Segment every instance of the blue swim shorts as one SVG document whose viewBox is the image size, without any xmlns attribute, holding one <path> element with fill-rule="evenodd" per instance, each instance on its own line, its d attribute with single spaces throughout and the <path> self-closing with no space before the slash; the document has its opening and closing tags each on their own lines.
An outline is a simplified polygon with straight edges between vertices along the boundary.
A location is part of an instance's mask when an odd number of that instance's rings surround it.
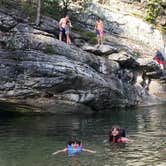
<svg viewBox="0 0 166 166">
<path fill-rule="evenodd" d="M 65 33 L 65 28 L 61 27 L 60 30 L 60 32 Z"/>
</svg>

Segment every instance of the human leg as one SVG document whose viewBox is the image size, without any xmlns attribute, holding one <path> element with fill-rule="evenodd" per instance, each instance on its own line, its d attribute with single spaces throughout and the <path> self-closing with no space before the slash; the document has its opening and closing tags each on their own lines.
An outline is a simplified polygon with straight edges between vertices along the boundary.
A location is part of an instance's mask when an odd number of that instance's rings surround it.
<svg viewBox="0 0 166 166">
<path fill-rule="evenodd" d="M 71 41 L 70 36 L 69 34 L 68 39 L 69 44 L 71 44 Z"/>
<path fill-rule="evenodd" d="M 60 30 L 59 35 L 59 40 L 62 41 L 62 32 Z"/>
<path fill-rule="evenodd" d="M 100 37 L 101 36 L 97 35 L 97 42 L 99 46 L 100 44 Z"/>
<path fill-rule="evenodd" d="M 100 44 L 100 32 L 97 28 L 96 30 L 97 40 L 98 47 Z"/>
<path fill-rule="evenodd" d="M 164 70 L 164 65 L 162 64 L 160 64 L 160 66 L 162 70 L 163 72 Z"/>
<path fill-rule="evenodd" d="M 65 28 L 62 28 L 61 26 L 59 33 L 59 40 L 62 41 L 62 37 L 64 33 L 65 35 Z"/>
<path fill-rule="evenodd" d="M 67 44 L 71 44 L 70 36 L 69 33 L 66 33 L 66 42 Z"/>
<path fill-rule="evenodd" d="M 103 32 L 100 32 L 100 44 L 103 45 Z"/>
</svg>

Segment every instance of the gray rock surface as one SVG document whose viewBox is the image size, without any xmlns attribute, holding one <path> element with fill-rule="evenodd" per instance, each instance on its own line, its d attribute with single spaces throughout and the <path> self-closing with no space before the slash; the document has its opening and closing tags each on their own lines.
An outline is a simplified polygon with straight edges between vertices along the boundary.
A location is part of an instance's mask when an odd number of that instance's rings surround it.
<svg viewBox="0 0 166 166">
<path fill-rule="evenodd" d="M 2 13 L 0 13 L 0 22 L 5 22 L 0 25 L 0 49 L 0 101 L 5 102 L 25 105 L 36 108 L 35 111 L 39 111 L 56 113 L 60 113 L 64 111 L 64 107 L 69 112 L 78 112 L 78 110 L 88 113 L 92 111 L 99 111 L 116 107 L 127 107 L 154 104 L 161 102 L 157 97 L 149 94 L 145 87 L 138 83 L 136 78 L 141 67 L 141 63 L 135 60 L 129 52 L 120 50 L 120 45 L 116 46 L 105 45 L 101 48 L 97 49 L 92 46 L 87 46 L 83 49 L 73 45 L 68 45 L 56 39 L 53 33 L 54 30 L 53 21 L 49 30 L 44 23 L 40 28 L 31 26 L 25 22 L 20 23 L 18 20 L 10 16 L 6 16 Z M 147 69 L 148 67 L 147 63 L 142 67 L 142 71 L 146 65 Z M 160 74 L 157 79 L 160 79 Z"/>
</svg>

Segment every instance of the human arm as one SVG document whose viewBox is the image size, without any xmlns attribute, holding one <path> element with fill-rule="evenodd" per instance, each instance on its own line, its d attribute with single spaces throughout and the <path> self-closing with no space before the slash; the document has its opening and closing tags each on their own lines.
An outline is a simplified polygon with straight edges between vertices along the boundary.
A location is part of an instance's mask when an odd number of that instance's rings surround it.
<svg viewBox="0 0 166 166">
<path fill-rule="evenodd" d="M 60 150 L 59 150 L 55 152 L 52 153 L 52 155 L 55 155 L 62 152 L 67 152 L 67 148 L 64 149 Z"/>
<path fill-rule="evenodd" d="M 89 149 L 82 148 L 82 151 L 91 153 L 95 153 L 97 152 Z"/>
<path fill-rule="evenodd" d="M 123 143 L 127 142 L 125 143 L 129 142 L 133 142 L 134 141 L 125 137 L 121 137 L 121 142 L 125 142 Z"/>
<path fill-rule="evenodd" d="M 59 28 L 61 28 L 62 24 L 62 20 L 61 18 L 58 24 Z"/>
<path fill-rule="evenodd" d="M 97 20 L 94 27 L 94 32 L 97 28 Z"/>
<path fill-rule="evenodd" d="M 71 28 L 74 26 L 72 25 L 70 20 L 69 19 L 69 24 Z"/>
</svg>

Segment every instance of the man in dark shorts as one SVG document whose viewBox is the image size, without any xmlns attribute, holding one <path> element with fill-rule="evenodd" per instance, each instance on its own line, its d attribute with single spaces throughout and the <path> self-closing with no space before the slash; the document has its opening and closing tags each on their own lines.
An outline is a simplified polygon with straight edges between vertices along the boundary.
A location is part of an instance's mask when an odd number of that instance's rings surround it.
<svg viewBox="0 0 166 166">
<path fill-rule="evenodd" d="M 59 24 L 59 40 L 62 41 L 62 37 L 64 33 L 65 36 L 65 30 L 67 21 L 69 20 L 69 16 L 67 14 L 65 17 L 60 19 Z"/>
</svg>

